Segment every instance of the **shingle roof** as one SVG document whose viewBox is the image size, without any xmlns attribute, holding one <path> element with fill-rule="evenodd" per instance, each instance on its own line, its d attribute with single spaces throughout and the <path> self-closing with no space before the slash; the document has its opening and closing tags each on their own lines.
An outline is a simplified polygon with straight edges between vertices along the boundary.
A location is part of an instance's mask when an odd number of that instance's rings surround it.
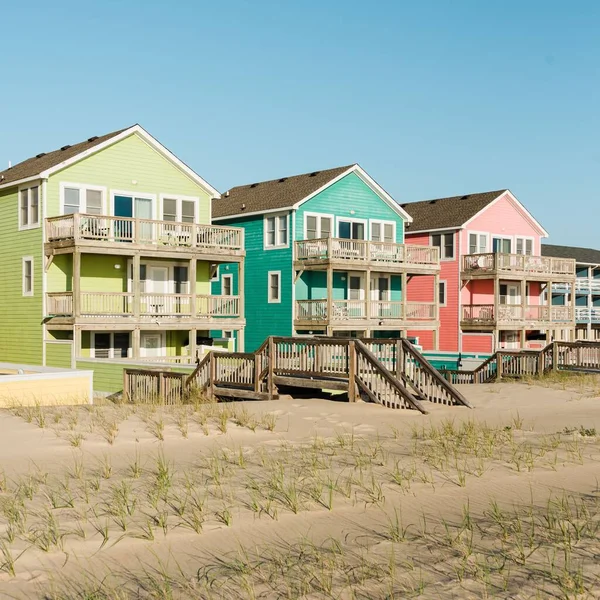
<svg viewBox="0 0 600 600">
<path fill-rule="evenodd" d="M 25 160 L 15 165 L 10 168 L 0 172 L 0 185 L 2 185 L 38 175 L 44 171 L 57 165 L 118 135 L 128 128 L 117 131 L 100 136 L 91 137 L 85 141 L 71 145 L 64 146 L 59 149 L 45 153 L 41 153 L 31 158 Z"/>
<path fill-rule="evenodd" d="M 407 229 L 407 233 L 457 227 L 461 226 L 507 190 L 503 189 L 495 191 L 421 201 L 402 204 L 401 206 L 414 220 Z"/>
<path fill-rule="evenodd" d="M 235 187 L 224 193 L 220 199 L 213 199 L 212 208 L 213 219 L 249 213 L 258 213 L 269 210 L 288 208 L 310 195 L 355 165 L 349 165 L 331 169 L 287 177 Z"/>
<path fill-rule="evenodd" d="M 560 258 L 574 258 L 577 263 L 587 264 L 600 265 L 600 250 L 587 248 L 564 246 L 560 245 L 542 244 L 541 249 L 542 256 L 548 256 Z"/>
</svg>

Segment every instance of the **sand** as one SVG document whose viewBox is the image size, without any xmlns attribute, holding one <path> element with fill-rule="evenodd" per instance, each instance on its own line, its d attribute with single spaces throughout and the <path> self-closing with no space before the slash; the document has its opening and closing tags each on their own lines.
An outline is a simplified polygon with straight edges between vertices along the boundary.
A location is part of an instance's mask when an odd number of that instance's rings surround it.
<svg viewBox="0 0 600 600">
<path fill-rule="evenodd" d="M 313 398 L 168 408 L 111 406 L 6 410 L 0 412 L 0 597 L 13 598 L 565 598 L 600 598 L 600 399 L 597 379 L 579 378 L 545 386 L 534 384 L 493 384 L 460 388 L 476 408 L 430 406 L 430 415 L 386 409 L 377 405 Z"/>
</svg>

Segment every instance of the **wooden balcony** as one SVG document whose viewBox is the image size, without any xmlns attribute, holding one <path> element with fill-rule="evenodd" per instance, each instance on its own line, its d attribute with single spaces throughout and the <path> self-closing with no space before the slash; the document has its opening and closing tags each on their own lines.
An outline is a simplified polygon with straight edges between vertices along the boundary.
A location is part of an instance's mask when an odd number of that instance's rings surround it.
<svg viewBox="0 0 600 600">
<path fill-rule="evenodd" d="M 166 321 L 185 322 L 195 321 L 197 326 L 219 322 L 222 326 L 224 321 L 240 319 L 240 296 L 198 295 L 194 296 L 187 294 L 140 294 L 139 309 L 135 311 L 135 298 L 133 293 L 94 292 L 81 292 L 79 296 L 79 307 L 74 306 L 73 292 L 60 292 L 58 293 L 47 293 L 46 312 L 48 317 L 75 319 L 79 322 L 142 322 L 154 321 L 158 319 Z"/>
<path fill-rule="evenodd" d="M 329 325 L 365 327 L 370 326 L 408 327 L 412 325 L 420 327 L 429 325 L 433 327 L 437 324 L 435 303 L 426 303 L 394 301 L 338 300 L 331 300 L 331 315 L 328 314 L 328 302 L 325 298 L 318 300 L 297 300 L 295 308 L 295 327 L 327 326 Z"/>
<path fill-rule="evenodd" d="M 439 248 L 427 246 L 334 238 L 323 238 L 295 242 L 295 267 L 301 269 L 309 269 L 324 268 L 331 264 L 336 268 L 350 269 L 375 268 L 380 271 L 395 271 L 404 272 L 434 274 L 440 271 Z"/>
<path fill-rule="evenodd" d="M 476 304 L 472 305 L 463 305 L 462 310 L 461 327 L 469 329 L 488 329 L 503 326 L 524 327 L 531 329 L 536 329 L 554 325 L 562 325 L 567 326 L 572 325 L 574 316 L 573 307 L 569 306 L 525 305 L 527 306 L 502 304 L 496 306 L 492 304 Z"/>
<path fill-rule="evenodd" d="M 575 318 L 577 323 L 600 323 L 600 307 L 575 307 Z"/>
<path fill-rule="evenodd" d="M 108 251 L 121 254 L 131 254 L 139 250 L 146 250 L 163 255 L 199 254 L 208 256 L 219 261 L 231 260 L 244 255 L 244 229 L 238 228 L 189 223 L 97 215 L 76 214 L 47 218 L 45 223 L 46 255 L 59 253 L 77 246 L 92 252 Z"/>
<path fill-rule="evenodd" d="M 473 254 L 462 256 L 461 275 L 463 279 L 486 279 L 494 277 L 547 281 L 572 281 L 575 277 L 575 260 L 549 257 L 516 254 L 494 253 L 486 253 L 482 254 Z"/>
</svg>

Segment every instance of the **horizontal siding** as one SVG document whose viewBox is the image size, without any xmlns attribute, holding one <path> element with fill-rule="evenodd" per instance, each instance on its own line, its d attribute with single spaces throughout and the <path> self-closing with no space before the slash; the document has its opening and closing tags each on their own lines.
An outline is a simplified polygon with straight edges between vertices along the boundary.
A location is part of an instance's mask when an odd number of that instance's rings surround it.
<svg viewBox="0 0 600 600">
<path fill-rule="evenodd" d="M 46 342 L 46 366 L 71 369 L 72 343 L 52 343 Z"/>
<path fill-rule="evenodd" d="M 26 405 L 72 405 L 87 404 L 91 403 L 90 392 L 90 378 L 83 373 L 80 377 L 72 377 L 40 379 L 25 380 L 14 382 L 0 382 L 0 406 L 8 406 L 16 402 Z"/>
<path fill-rule="evenodd" d="M 7 191 L 0 191 L 0 271 L 0 361 L 38 365 L 42 364 L 42 332 L 43 292 L 42 288 L 43 260 L 42 227 L 19 231 L 18 226 L 18 192 L 17 187 Z M 23 256 L 32 256 L 34 260 L 34 296 L 24 297 L 22 293 L 22 260 Z M 40 218 L 41 220 L 43 200 L 40 187 Z"/>
<path fill-rule="evenodd" d="M 477 353 L 492 353 L 493 345 L 493 338 L 491 334 L 476 334 L 462 333 L 462 348 L 464 352 Z"/>
</svg>

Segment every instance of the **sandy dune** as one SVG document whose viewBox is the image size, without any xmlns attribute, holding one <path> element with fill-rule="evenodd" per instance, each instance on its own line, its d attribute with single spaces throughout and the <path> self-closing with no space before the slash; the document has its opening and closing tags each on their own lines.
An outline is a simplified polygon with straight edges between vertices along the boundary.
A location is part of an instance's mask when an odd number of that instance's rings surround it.
<svg viewBox="0 0 600 600">
<path fill-rule="evenodd" d="M 597 380 L 578 379 L 557 388 L 523 384 L 468 385 L 461 389 L 476 409 L 431 406 L 430 415 L 325 399 L 283 399 L 272 402 L 201 405 L 171 408 L 107 406 L 0 411 L 0 438 L 3 475 L 0 479 L 0 596 L 10 598 L 481 598 L 600 598 L 600 410 Z"/>
</svg>

